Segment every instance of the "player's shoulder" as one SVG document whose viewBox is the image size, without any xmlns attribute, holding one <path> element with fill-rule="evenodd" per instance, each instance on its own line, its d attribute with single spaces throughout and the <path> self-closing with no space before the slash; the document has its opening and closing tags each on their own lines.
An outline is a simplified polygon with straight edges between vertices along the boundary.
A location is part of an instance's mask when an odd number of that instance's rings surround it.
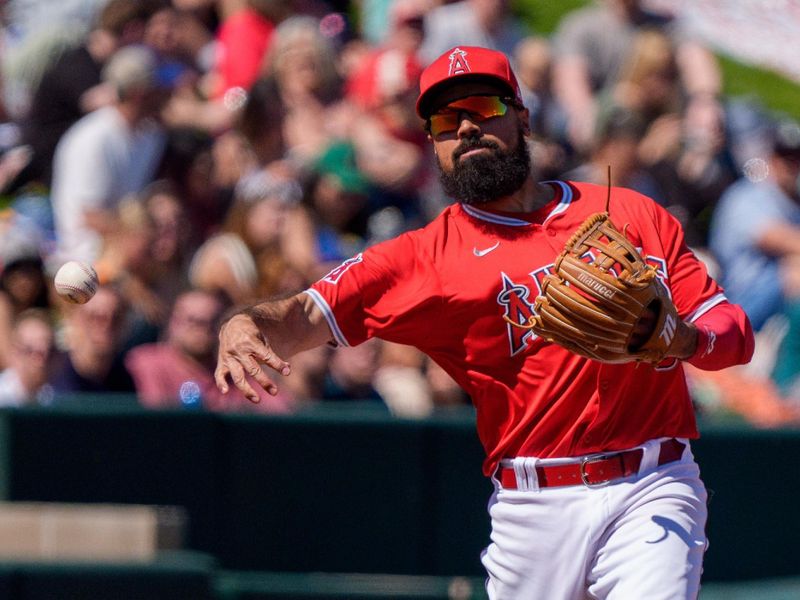
<svg viewBox="0 0 800 600">
<path fill-rule="evenodd" d="M 659 209 L 659 205 L 651 198 L 641 193 L 627 187 L 601 185 L 590 183 L 573 181 L 564 181 L 572 189 L 572 198 L 571 205 L 584 211 L 588 214 L 606 210 L 607 204 L 611 213 L 618 212 L 645 215 L 651 215 Z"/>
<path fill-rule="evenodd" d="M 459 208 L 459 204 L 452 204 L 447 206 L 435 217 L 425 225 L 417 229 L 408 231 L 406 234 L 414 243 L 425 245 L 434 245 L 440 243 L 442 239 L 447 237 L 452 228 L 457 226 L 458 221 L 464 218 L 463 213 Z"/>
</svg>

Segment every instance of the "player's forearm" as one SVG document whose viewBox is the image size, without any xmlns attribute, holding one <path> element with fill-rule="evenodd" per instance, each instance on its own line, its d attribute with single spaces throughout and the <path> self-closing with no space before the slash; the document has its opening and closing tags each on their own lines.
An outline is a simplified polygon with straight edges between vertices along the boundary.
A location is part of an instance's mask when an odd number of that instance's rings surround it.
<svg viewBox="0 0 800 600">
<path fill-rule="evenodd" d="M 693 322 L 698 332 L 697 347 L 695 353 L 687 360 L 693 365 L 704 370 L 718 370 L 747 362 L 751 359 L 754 348 L 754 338 L 752 328 L 748 319 L 743 310 L 735 304 L 723 303 L 714 307 Z"/>
<path fill-rule="evenodd" d="M 279 356 L 287 358 L 297 353 L 323 344 L 331 339 L 329 327 L 321 313 L 307 294 L 299 294 L 287 299 L 261 303 L 241 311 L 252 319 L 262 334 Z"/>
</svg>

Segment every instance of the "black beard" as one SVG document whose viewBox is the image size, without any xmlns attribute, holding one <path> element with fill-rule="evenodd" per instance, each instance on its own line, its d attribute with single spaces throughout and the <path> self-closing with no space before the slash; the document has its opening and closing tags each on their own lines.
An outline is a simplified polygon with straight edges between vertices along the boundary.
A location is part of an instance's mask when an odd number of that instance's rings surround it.
<svg viewBox="0 0 800 600">
<path fill-rule="evenodd" d="M 512 194 L 521 188 L 531 172 L 531 160 L 527 142 L 520 129 L 517 148 L 511 152 L 502 151 L 495 142 L 474 137 L 464 139 L 453 152 L 454 166 L 450 172 L 445 172 L 437 159 L 440 174 L 440 179 L 444 192 L 449 196 L 465 204 L 483 204 Z M 488 148 L 490 152 L 481 153 L 461 161 L 458 158 L 465 153 L 476 148 Z"/>
</svg>

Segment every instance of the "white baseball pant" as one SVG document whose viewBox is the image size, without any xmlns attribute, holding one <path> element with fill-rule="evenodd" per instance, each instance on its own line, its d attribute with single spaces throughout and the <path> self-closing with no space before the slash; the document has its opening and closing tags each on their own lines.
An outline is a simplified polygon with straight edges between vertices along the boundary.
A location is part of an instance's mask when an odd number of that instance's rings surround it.
<svg viewBox="0 0 800 600">
<path fill-rule="evenodd" d="M 705 530 L 707 493 L 687 442 L 681 460 L 655 467 L 660 440 L 654 440 L 642 446 L 644 454 L 638 475 L 615 481 L 602 487 L 578 485 L 537 489 L 535 465 L 559 462 L 526 458 L 513 458 L 513 466 L 527 474 L 529 484 L 526 490 L 506 490 L 494 477 L 495 491 L 488 506 L 492 525 L 491 543 L 481 557 L 488 574 L 487 590 L 490 600 L 683 600 L 696 598 L 699 592 L 703 556 L 707 545 Z"/>
</svg>

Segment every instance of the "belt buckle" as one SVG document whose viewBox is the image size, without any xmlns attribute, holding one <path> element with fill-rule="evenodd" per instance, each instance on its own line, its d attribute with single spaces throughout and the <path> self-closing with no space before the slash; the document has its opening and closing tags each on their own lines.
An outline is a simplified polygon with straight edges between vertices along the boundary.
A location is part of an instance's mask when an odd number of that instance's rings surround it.
<svg viewBox="0 0 800 600">
<path fill-rule="evenodd" d="M 610 484 L 611 478 L 609 478 L 599 482 L 593 483 L 588 480 L 588 475 L 586 472 L 586 467 L 587 465 L 618 456 L 620 452 L 613 452 L 615 453 L 596 454 L 583 457 L 580 463 L 580 475 L 582 483 L 587 487 L 592 488 L 598 488 L 606 486 Z"/>
</svg>

